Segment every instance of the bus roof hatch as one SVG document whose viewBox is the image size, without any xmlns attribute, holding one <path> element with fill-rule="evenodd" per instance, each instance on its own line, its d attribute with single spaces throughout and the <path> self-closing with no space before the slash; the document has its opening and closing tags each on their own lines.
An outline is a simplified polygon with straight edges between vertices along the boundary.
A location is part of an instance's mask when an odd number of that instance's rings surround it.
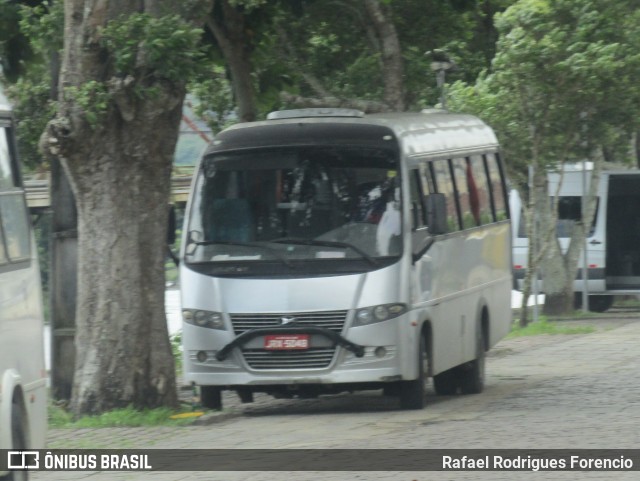
<svg viewBox="0 0 640 481">
<path fill-rule="evenodd" d="M 306 109 L 299 109 L 276 111 L 272 112 L 267 115 L 267 120 L 276 120 L 298 118 L 323 117 L 351 117 L 362 118 L 365 114 L 361 111 L 355 109 L 337 108 L 308 108 Z"/>
</svg>

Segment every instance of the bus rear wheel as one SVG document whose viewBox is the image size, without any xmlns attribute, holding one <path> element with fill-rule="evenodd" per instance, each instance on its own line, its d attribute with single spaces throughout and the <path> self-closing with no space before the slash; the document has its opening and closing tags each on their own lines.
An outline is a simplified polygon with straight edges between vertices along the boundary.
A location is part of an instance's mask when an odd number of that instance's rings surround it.
<svg viewBox="0 0 640 481">
<path fill-rule="evenodd" d="M 462 394 L 477 394 L 482 392 L 484 388 L 486 351 L 485 350 L 485 335 L 484 330 L 479 325 L 476 341 L 476 359 L 458 367 L 459 371 L 458 378 L 460 389 Z"/>
<path fill-rule="evenodd" d="M 214 410 L 222 410 L 222 391 L 219 387 L 213 386 L 200 386 L 200 397 L 201 405 L 206 408 Z"/>
<path fill-rule="evenodd" d="M 433 377 L 433 383 L 435 391 L 437 395 L 452 395 L 456 394 L 459 384 L 457 368 L 453 368 L 438 374 Z"/>
<path fill-rule="evenodd" d="M 401 381 L 399 397 L 401 409 L 423 409 L 426 404 L 426 385 L 428 372 L 428 355 L 426 347 L 426 342 L 424 336 L 421 336 L 418 352 L 417 363 L 418 361 L 418 375 L 417 379 L 409 381 Z"/>
</svg>

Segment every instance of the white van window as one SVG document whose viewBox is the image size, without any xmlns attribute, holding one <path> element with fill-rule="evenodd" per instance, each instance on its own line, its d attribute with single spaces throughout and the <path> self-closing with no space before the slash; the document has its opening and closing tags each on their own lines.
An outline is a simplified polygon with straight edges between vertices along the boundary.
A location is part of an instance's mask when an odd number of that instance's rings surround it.
<svg viewBox="0 0 640 481">
<path fill-rule="evenodd" d="M 583 198 L 580 196 L 563 196 L 558 198 L 557 209 L 558 217 L 556 227 L 556 236 L 562 238 L 571 237 L 575 223 L 582 220 L 582 204 Z M 591 225 L 591 229 L 589 235 L 590 235 L 594 232 L 598 211 L 598 205 L 597 203 Z"/>
</svg>

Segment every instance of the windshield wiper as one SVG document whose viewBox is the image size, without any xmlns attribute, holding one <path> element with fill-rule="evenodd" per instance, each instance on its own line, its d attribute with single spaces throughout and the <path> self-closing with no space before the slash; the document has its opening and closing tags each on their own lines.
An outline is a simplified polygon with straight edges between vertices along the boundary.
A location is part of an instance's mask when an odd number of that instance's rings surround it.
<svg viewBox="0 0 640 481">
<path fill-rule="evenodd" d="M 303 245 L 316 246 L 331 247 L 347 249 L 351 249 L 372 265 L 375 266 L 379 266 L 379 262 L 357 246 L 349 243 L 336 241 L 329 241 L 313 239 L 294 238 L 288 237 L 268 241 L 273 243 L 288 244 Z"/>
<path fill-rule="evenodd" d="M 273 255 L 276 259 L 280 261 L 290 268 L 294 268 L 293 264 L 280 253 L 275 249 L 266 245 L 252 242 L 228 241 L 208 241 L 191 241 L 190 244 L 194 244 L 198 246 L 215 245 L 227 245 L 232 246 L 253 247 L 261 249 L 266 251 Z"/>
</svg>

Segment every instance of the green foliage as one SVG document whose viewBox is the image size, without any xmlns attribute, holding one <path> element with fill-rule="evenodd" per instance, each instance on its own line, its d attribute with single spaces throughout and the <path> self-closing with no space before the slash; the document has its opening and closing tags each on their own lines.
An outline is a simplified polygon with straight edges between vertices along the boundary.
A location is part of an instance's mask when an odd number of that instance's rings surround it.
<svg viewBox="0 0 640 481">
<path fill-rule="evenodd" d="M 201 118 L 205 120 L 214 133 L 216 133 L 225 128 L 230 124 L 233 117 L 234 103 L 232 88 L 226 76 L 224 67 L 216 64 L 209 60 L 207 63 L 208 67 L 207 71 L 202 70 L 201 74 L 192 78 L 188 86 L 189 92 L 199 100 L 194 107 L 194 112 Z"/>
<path fill-rule="evenodd" d="M 65 91 L 65 95 L 74 99 L 78 106 L 82 109 L 89 124 L 94 128 L 103 120 L 108 109 L 110 100 L 110 96 L 107 87 L 104 83 L 96 81 L 90 81 L 83 84 L 79 87 L 68 87 Z"/>
<path fill-rule="evenodd" d="M 55 112 L 55 104 L 51 101 L 52 85 L 50 64 L 62 47 L 63 21 L 63 1 L 55 0 L 51 2 L 43 2 L 33 7 L 0 1 L 0 32 L 8 37 L 0 42 L 0 55 L 3 59 L 3 66 L 9 67 L 7 79 L 14 83 L 6 90 L 15 105 L 15 113 L 18 125 L 17 134 L 19 148 L 24 165 L 31 170 L 36 168 L 42 161 L 37 145 L 46 124 Z M 6 30 L 2 26 L 4 21 L 9 21 L 12 29 Z M 11 49 L 6 54 L 1 51 L 3 46 Z"/>
<path fill-rule="evenodd" d="M 25 5 L 21 6 L 20 11 L 20 29 L 22 34 L 28 38 L 32 49 L 38 54 L 46 56 L 51 53 L 60 51 L 63 47 L 63 38 L 62 34 L 64 25 L 64 15 L 63 2 L 59 0 L 55 0 L 51 2 L 44 1 L 40 4 L 33 7 Z"/>
<path fill-rule="evenodd" d="M 29 47 L 28 42 L 21 33 L 19 27 L 19 5 L 7 0 L 0 0 L 0 65 L 3 75 L 13 81 L 15 81 L 21 72 L 20 65 L 23 59 L 31 56 L 32 52 Z"/>
<path fill-rule="evenodd" d="M 602 0 L 522 0 L 498 17 L 497 26 L 501 34 L 491 71 L 479 78 L 473 87 L 459 83 L 450 91 L 454 108 L 475 111 L 495 127 L 510 160 L 522 172 L 531 161 L 545 169 L 565 160 L 589 157 L 596 146 L 618 148 L 618 155 L 622 155 L 627 146 L 619 141 L 639 126 L 637 112 L 640 105 L 640 91 L 634 79 L 640 75 L 640 52 L 635 25 L 629 18 L 638 18 L 638 14 L 627 1 L 606 2 Z"/>
<path fill-rule="evenodd" d="M 28 170 L 35 170 L 42 162 L 42 158 L 38 150 L 38 141 L 47 123 L 55 113 L 55 104 L 51 99 L 50 75 L 48 70 L 37 64 L 30 67 L 28 73 L 18 79 L 16 83 L 8 88 L 7 92 L 15 106 L 14 111 L 17 121 L 17 137 L 21 160 Z"/>
<path fill-rule="evenodd" d="M 198 47 L 202 30 L 191 26 L 178 15 L 170 15 L 155 17 L 145 13 L 136 13 L 111 21 L 101 32 L 101 42 L 110 54 L 117 76 L 150 76 L 175 82 L 185 82 L 198 68 L 203 54 Z"/>
</svg>

